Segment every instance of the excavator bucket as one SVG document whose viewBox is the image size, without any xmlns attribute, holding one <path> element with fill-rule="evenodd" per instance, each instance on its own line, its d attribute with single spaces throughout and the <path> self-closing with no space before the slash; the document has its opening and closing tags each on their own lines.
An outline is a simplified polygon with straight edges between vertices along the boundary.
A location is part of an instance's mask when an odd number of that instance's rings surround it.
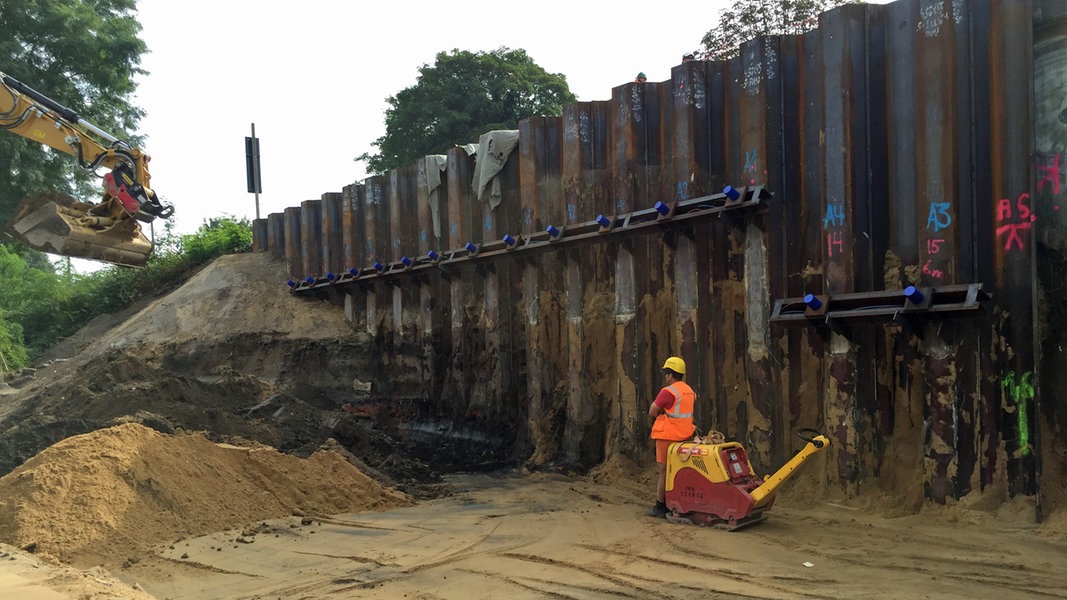
<svg viewBox="0 0 1067 600">
<path fill-rule="evenodd" d="M 21 202 L 12 220 L 8 223 L 7 231 L 27 246 L 43 252 L 101 261 L 120 265 L 139 267 L 145 264 L 153 249 L 153 243 L 143 235 L 136 219 L 128 218 L 107 227 L 88 226 L 84 223 L 92 220 L 88 210 L 94 206 L 52 191 L 28 196 Z"/>
</svg>

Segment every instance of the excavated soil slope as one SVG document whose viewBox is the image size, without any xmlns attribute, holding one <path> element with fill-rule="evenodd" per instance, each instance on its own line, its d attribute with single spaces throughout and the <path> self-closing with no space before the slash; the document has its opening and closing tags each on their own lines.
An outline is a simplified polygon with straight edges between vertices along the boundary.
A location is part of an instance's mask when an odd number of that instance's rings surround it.
<svg viewBox="0 0 1067 600">
<path fill-rule="evenodd" d="M 177 290 L 122 313 L 98 318 L 44 357 L 35 372 L 0 391 L 0 476 L 50 445 L 65 438 L 122 423 L 137 422 L 161 432 L 202 431 L 212 441 L 253 440 L 298 456 L 308 456 L 332 437 L 346 447 L 359 449 L 361 458 L 369 463 L 392 465 L 398 484 L 418 494 L 414 486 L 433 477 L 418 461 L 397 460 L 395 437 L 344 412 L 343 405 L 367 397 L 376 367 L 372 337 L 352 330 L 338 307 L 286 294 L 284 266 L 261 253 L 225 256 L 207 266 Z"/>
</svg>

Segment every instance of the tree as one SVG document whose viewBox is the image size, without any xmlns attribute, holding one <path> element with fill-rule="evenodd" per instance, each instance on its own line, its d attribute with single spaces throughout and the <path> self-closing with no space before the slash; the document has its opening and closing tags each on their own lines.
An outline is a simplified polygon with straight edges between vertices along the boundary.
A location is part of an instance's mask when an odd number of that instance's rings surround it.
<svg viewBox="0 0 1067 600">
<path fill-rule="evenodd" d="M 710 60 L 725 60 L 738 55 L 741 43 L 764 35 L 791 35 L 803 33 L 816 27 L 818 14 L 837 6 L 851 2 L 851 0 L 736 0 L 732 7 L 721 9 L 717 27 L 709 31 L 702 39 L 700 54 L 702 58 Z"/>
<path fill-rule="evenodd" d="M 515 129 L 522 118 L 539 115 L 560 115 L 564 105 L 577 99 L 570 91 L 564 75 L 548 73 L 531 59 L 524 50 L 503 47 L 491 52 L 450 51 L 437 53 L 434 66 L 423 65 L 416 84 L 387 98 L 386 133 L 372 144 L 380 150 L 377 154 L 364 153 L 355 159 L 368 162 L 368 170 L 377 174 L 412 163 L 422 156 L 441 153 L 455 145 L 476 142 L 482 133 L 495 129 Z"/>
<path fill-rule="evenodd" d="M 137 0 L 0 0 L 0 70 L 73 110 L 86 120 L 120 138 L 135 130 L 144 112 L 130 102 L 136 88 L 135 75 L 145 73 L 138 66 L 147 45 L 138 37 L 141 27 L 134 14 Z M 100 180 L 81 171 L 73 157 L 51 151 L 44 146 L 18 135 L 0 134 L 0 222 L 7 222 L 20 200 L 28 194 L 51 189 L 93 202 L 101 192 Z M 135 138 L 125 138 L 136 146 L 141 142 Z"/>
</svg>

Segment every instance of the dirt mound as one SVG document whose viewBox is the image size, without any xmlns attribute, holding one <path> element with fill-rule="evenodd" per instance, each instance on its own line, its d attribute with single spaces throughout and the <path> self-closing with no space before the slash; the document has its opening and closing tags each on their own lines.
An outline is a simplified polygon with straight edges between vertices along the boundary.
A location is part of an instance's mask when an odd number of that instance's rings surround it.
<svg viewBox="0 0 1067 600">
<path fill-rule="evenodd" d="M 231 528 L 259 520 L 299 514 L 318 515 L 391 508 L 412 503 L 403 494 L 384 488 L 334 452 L 318 452 L 303 460 L 263 446 L 243 447 L 214 444 L 198 434 L 165 435 L 133 423 L 72 437 L 55 444 L 0 479 L 0 538 L 18 546 L 29 546 L 75 565 L 114 564 L 133 559 L 152 545 L 172 543 L 176 538 Z"/>
<path fill-rule="evenodd" d="M 178 289 L 123 314 L 100 317 L 41 359 L 34 374 L 0 394 L 0 476 L 63 438 L 133 420 L 163 432 L 204 431 L 214 442 L 245 437 L 299 456 L 310 456 L 343 423 L 345 438 L 371 439 L 381 462 L 391 455 L 396 444 L 378 431 L 364 432 L 343 409 L 344 404 L 365 400 L 377 368 L 373 337 L 350 328 L 340 307 L 289 295 L 285 286 L 284 265 L 262 253 L 225 256 L 208 265 Z"/>
</svg>

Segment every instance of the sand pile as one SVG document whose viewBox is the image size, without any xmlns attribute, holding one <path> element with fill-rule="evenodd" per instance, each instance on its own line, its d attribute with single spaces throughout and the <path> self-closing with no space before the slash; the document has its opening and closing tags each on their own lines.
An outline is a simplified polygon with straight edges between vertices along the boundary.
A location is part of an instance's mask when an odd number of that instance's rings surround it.
<svg viewBox="0 0 1067 600">
<path fill-rule="evenodd" d="M 412 503 L 403 494 L 384 488 L 334 452 L 318 452 L 303 460 L 264 446 L 240 447 L 214 444 L 199 434 L 166 435 L 137 424 L 129 423 L 66 439 L 50 447 L 0 479 L 0 541 L 21 547 L 35 545 L 35 549 L 76 565 L 114 564 L 137 558 L 140 552 L 156 544 L 168 544 L 182 537 L 243 526 L 254 521 L 297 514 L 324 515 L 363 510 L 383 510 Z"/>
</svg>

